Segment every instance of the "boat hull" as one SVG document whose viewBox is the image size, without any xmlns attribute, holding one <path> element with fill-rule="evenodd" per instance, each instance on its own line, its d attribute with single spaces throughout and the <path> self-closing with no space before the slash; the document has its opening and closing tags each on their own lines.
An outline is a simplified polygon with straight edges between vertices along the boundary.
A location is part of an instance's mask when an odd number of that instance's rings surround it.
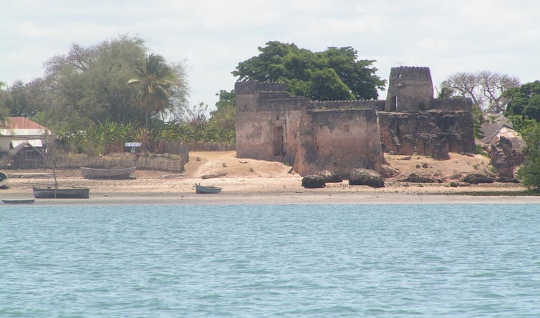
<svg viewBox="0 0 540 318">
<path fill-rule="evenodd" d="M 53 188 L 43 188 L 33 187 L 34 198 L 53 198 L 64 199 L 62 198 L 71 199 L 89 199 L 89 188 L 61 188 L 57 189 Z"/>
<path fill-rule="evenodd" d="M 81 167 L 81 173 L 83 177 L 87 179 L 127 179 L 131 178 L 131 175 L 135 173 L 136 167 L 122 168 L 112 168 L 108 169 L 102 168 L 97 168 Z"/>
<path fill-rule="evenodd" d="M 34 203 L 34 199 L 4 199 L 1 201 L 5 204 L 30 204 Z"/>
<path fill-rule="evenodd" d="M 197 195 L 198 194 L 215 194 L 221 192 L 222 189 L 220 187 L 210 186 L 203 186 L 196 184 L 195 186 Z"/>
</svg>

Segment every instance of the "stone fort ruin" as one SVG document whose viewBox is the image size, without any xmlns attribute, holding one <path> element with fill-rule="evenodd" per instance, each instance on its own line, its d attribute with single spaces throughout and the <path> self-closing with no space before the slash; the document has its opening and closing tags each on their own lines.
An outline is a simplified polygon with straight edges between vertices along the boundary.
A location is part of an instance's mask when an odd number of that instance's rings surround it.
<svg viewBox="0 0 540 318">
<path fill-rule="evenodd" d="M 313 101 L 306 97 L 292 96 L 286 91 L 286 85 L 253 81 L 237 82 L 235 86 L 237 115 L 236 122 L 236 148 L 238 157 L 287 162 L 301 175 L 313 174 L 325 170 L 345 176 L 354 168 L 363 168 L 379 170 L 384 162 L 383 152 L 408 155 L 414 153 L 430 156 L 436 159 L 449 159 L 448 152 L 471 153 L 475 150 L 472 115 L 472 102 L 465 98 L 434 99 L 432 82 L 429 67 L 397 67 L 391 69 L 387 100 Z"/>
</svg>

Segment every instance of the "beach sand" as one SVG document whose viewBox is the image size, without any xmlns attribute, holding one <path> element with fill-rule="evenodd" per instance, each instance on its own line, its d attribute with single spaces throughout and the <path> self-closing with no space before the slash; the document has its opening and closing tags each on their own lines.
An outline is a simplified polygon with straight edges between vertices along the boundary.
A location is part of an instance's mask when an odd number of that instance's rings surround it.
<svg viewBox="0 0 540 318">
<path fill-rule="evenodd" d="M 472 192 L 509 193 L 522 191 L 526 189 L 519 184 L 499 183 L 475 185 L 463 187 L 450 187 L 448 183 L 417 184 L 398 181 L 412 171 L 442 177 L 450 181 L 450 175 L 487 169 L 488 158 L 477 156 L 468 156 L 452 154 L 450 161 L 438 161 L 425 157 L 418 157 L 386 156 L 388 163 L 400 172 L 397 176 L 385 180 L 386 184 L 384 188 L 375 189 L 365 186 L 351 186 L 345 181 L 338 183 L 329 183 L 324 189 L 304 189 L 301 185 L 301 176 L 290 171 L 290 167 L 277 162 L 235 158 L 235 151 L 225 152 L 191 152 L 189 162 L 184 173 L 180 174 L 162 171 L 136 171 L 136 179 L 128 180 L 86 180 L 81 177 L 79 170 L 59 170 L 57 174 L 58 183 L 62 186 L 81 186 L 90 188 L 91 198 L 86 200 L 56 200 L 38 199 L 35 203 L 44 204 L 236 204 L 390 204 L 487 203 L 502 204 L 531 203 L 540 204 L 540 197 L 536 196 L 499 195 L 493 196 L 472 196 L 467 194 Z M 32 185 L 50 185 L 52 180 L 47 174 L 51 171 L 39 170 L 8 170 L 9 182 L 9 189 L 0 190 L 0 199 L 32 198 Z M 219 186 L 224 189 L 221 193 L 213 195 L 196 195 L 193 188 L 195 183 Z M 226 174 L 220 178 L 202 179 L 205 174 Z"/>
</svg>

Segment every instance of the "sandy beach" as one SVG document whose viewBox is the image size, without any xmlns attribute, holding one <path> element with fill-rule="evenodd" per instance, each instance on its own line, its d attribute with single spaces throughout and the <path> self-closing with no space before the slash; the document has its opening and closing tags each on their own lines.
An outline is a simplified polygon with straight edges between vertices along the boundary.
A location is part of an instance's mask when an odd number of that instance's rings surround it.
<svg viewBox="0 0 540 318">
<path fill-rule="evenodd" d="M 137 170 L 135 179 L 127 180 L 88 180 L 81 177 L 79 170 L 59 170 L 56 175 L 60 186 L 81 186 L 90 188 L 90 199 L 84 200 L 35 200 L 39 204 L 418 204 L 471 203 L 494 204 L 540 204 L 540 196 L 522 196 L 511 194 L 525 190 L 521 185 L 509 183 L 497 183 L 456 187 L 450 187 L 449 182 L 417 184 L 399 181 L 411 171 L 422 170 L 423 174 L 435 175 L 449 179 L 447 175 L 483 169 L 487 161 L 480 157 L 452 156 L 453 162 L 445 161 L 435 161 L 430 158 L 420 157 L 403 160 L 402 156 L 387 156 L 388 163 L 400 172 L 395 177 L 386 179 L 384 188 L 375 189 L 365 186 L 350 186 L 346 180 L 340 183 L 328 183 L 324 189 L 304 189 L 301 185 L 301 177 L 290 170 L 288 166 L 275 162 L 236 158 L 235 152 L 190 152 L 190 160 L 184 173 L 179 174 L 163 171 Z M 51 171 L 39 170 L 10 170 L 9 189 L 0 190 L 0 199 L 32 198 L 32 186 L 52 184 Z M 224 189 L 221 193 L 214 195 L 196 195 L 193 188 L 195 183 L 219 186 Z M 202 177 L 211 174 L 225 174 L 217 178 L 203 179 Z M 486 193 L 498 195 L 484 196 L 471 195 Z M 444 168 L 451 165 L 452 169 Z"/>
</svg>

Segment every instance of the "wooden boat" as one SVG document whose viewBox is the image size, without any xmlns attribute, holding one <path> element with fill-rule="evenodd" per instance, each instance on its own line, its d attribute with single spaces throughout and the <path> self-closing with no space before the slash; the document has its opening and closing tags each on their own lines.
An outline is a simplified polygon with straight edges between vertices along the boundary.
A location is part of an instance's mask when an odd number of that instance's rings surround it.
<svg viewBox="0 0 540 318">
<path fill-rule="evenodd" d="M 6 174 L 2 172 L 0 172 L 0 188 L 6 188 L 7 186 L 8 178 Z"/>
<path fill-rule="evenodd" d="M 33 186 L 33 194 L 35 198 L 60 199 L 89 199 L 89 193 L 90 189 L 85 187 L 59 187 L 58 185 L 56 173 L 56 165 L 55 146 L 54 142 L 49 143 L 49 148 L 47 154 L 52 160 L 53 165 L 52 174 L 54 182 L 53 186 Z"/>
<path fill-rule="evenodd" d="M 80 167 L 83 178 L 90 179 L 129 179 L 131 175 L 136 171 L 136 167 L 121 168 L 100 168 Z"/>
<path fill-rule="evenodd" d="M 215 194 L 221 192 L 222 188 L 221 187 L 213 186 L 202 186 L 199 184 L 195 184 L 196 193 L 201 194 Z"/>
<path fill-rule="evenodd" d="M 34 185 L 33 189 L 33 193 L 35 198 L 59 198 L 78 199 L 76 198 L 85 199 L 89 199 L 89 188 L 75 188 L 77 187 L 70 188 L 66 188 L 48 187 L 44 188 L 40 187 L 35 187 Z"/>
<path fill-rule="evenodd" d="M 33 199 L 2 199 L 1 201 L 5 204 L 30 204 L 34 203 L 35 200 Z"/>
</svg>

